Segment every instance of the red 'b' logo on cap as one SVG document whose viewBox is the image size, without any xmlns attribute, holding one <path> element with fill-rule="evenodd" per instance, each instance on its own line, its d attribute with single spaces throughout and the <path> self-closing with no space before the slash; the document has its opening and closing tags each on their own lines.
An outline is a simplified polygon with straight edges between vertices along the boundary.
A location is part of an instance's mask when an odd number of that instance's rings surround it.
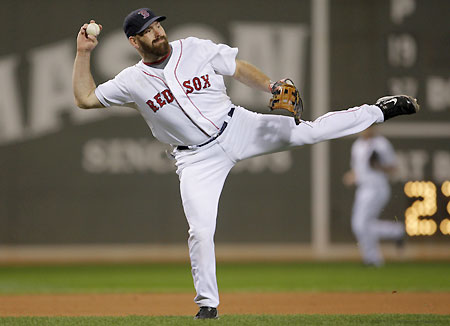
<svg viewBox="0 0 450 326">
<path fill-rule="evenodd" d="M 148 18 L 150 15 L 148 11 L 144 9 L 141 10 L 137 13 L 141 15 L 142 15 L 144 19 Z"/>
</svg>

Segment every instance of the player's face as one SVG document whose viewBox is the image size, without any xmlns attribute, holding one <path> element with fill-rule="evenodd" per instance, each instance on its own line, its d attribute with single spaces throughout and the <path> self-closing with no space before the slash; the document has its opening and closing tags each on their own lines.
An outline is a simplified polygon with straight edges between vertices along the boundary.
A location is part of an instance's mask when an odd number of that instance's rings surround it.
<svg viewBox="0 0 450 326">
<path fill-rule="evenodd" d="M 154 22 L 145 30 L 137 35 L 136 36 L 136 41 L 139 46 L 144 53 L 153 55 L 159 57 L 166 55 L 170 51 L 170 47 L 168 41 L 165 31 L 159 22 Z"/>
</svg>

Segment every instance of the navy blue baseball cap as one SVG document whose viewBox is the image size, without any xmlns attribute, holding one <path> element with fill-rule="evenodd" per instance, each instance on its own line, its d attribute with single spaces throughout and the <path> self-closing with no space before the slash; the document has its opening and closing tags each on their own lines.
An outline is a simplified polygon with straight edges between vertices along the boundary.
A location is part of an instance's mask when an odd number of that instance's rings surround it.
<svg viewBox="0 0 450 326">
<path fill-rule="evenodd" d="M 162 21 L 167 18 L 164 16 L 156 16 L 154 12 L 147 8 L 141 8 L 135 10 L 129 14 L 127 16 L 124 21 L 123 26 L 124 31 L 127 37 L 134 36 L 144 31 L 151 24 L 156 21 Z"/>
</svg>

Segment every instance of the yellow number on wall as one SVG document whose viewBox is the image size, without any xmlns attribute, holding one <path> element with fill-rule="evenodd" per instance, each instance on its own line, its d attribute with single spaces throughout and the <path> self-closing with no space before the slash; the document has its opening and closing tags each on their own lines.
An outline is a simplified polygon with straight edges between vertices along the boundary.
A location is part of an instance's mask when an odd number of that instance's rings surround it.
<svg viewBox="0 0 450 326">
<path fill-rule="evenodd" d="M 436 187 L 432 182 L 418 181 L 411 181 L 406 183 L 404 188 L 405 194 L 409 197 L 422 197 L 422 200 L 417 200 L 409 207 L 405 210 L 405 225 L 407 234 L 411 236 L 427 235 L 429 236 L 434 234 L 437 230 L 437 223 L 431 219 L 420 218 L 420 217 L 431 216 L 437 212 Z M 449 228 L 449 222 L 444 227 Z"/>
</svg>

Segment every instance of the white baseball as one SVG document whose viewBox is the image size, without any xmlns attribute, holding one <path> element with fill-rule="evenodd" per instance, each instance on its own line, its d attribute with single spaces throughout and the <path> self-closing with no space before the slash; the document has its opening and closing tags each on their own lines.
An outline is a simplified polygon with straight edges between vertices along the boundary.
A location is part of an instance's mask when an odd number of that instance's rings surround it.
<svg viewBox="0 0 450 326">
<path fill-rule="evenodd" d="M 89 23 L 86 29 L 86 33 L 89 35 L 98 36 L 100 32 L 100 28 L 98 24 L 94 23 Z"/>
</svg>

